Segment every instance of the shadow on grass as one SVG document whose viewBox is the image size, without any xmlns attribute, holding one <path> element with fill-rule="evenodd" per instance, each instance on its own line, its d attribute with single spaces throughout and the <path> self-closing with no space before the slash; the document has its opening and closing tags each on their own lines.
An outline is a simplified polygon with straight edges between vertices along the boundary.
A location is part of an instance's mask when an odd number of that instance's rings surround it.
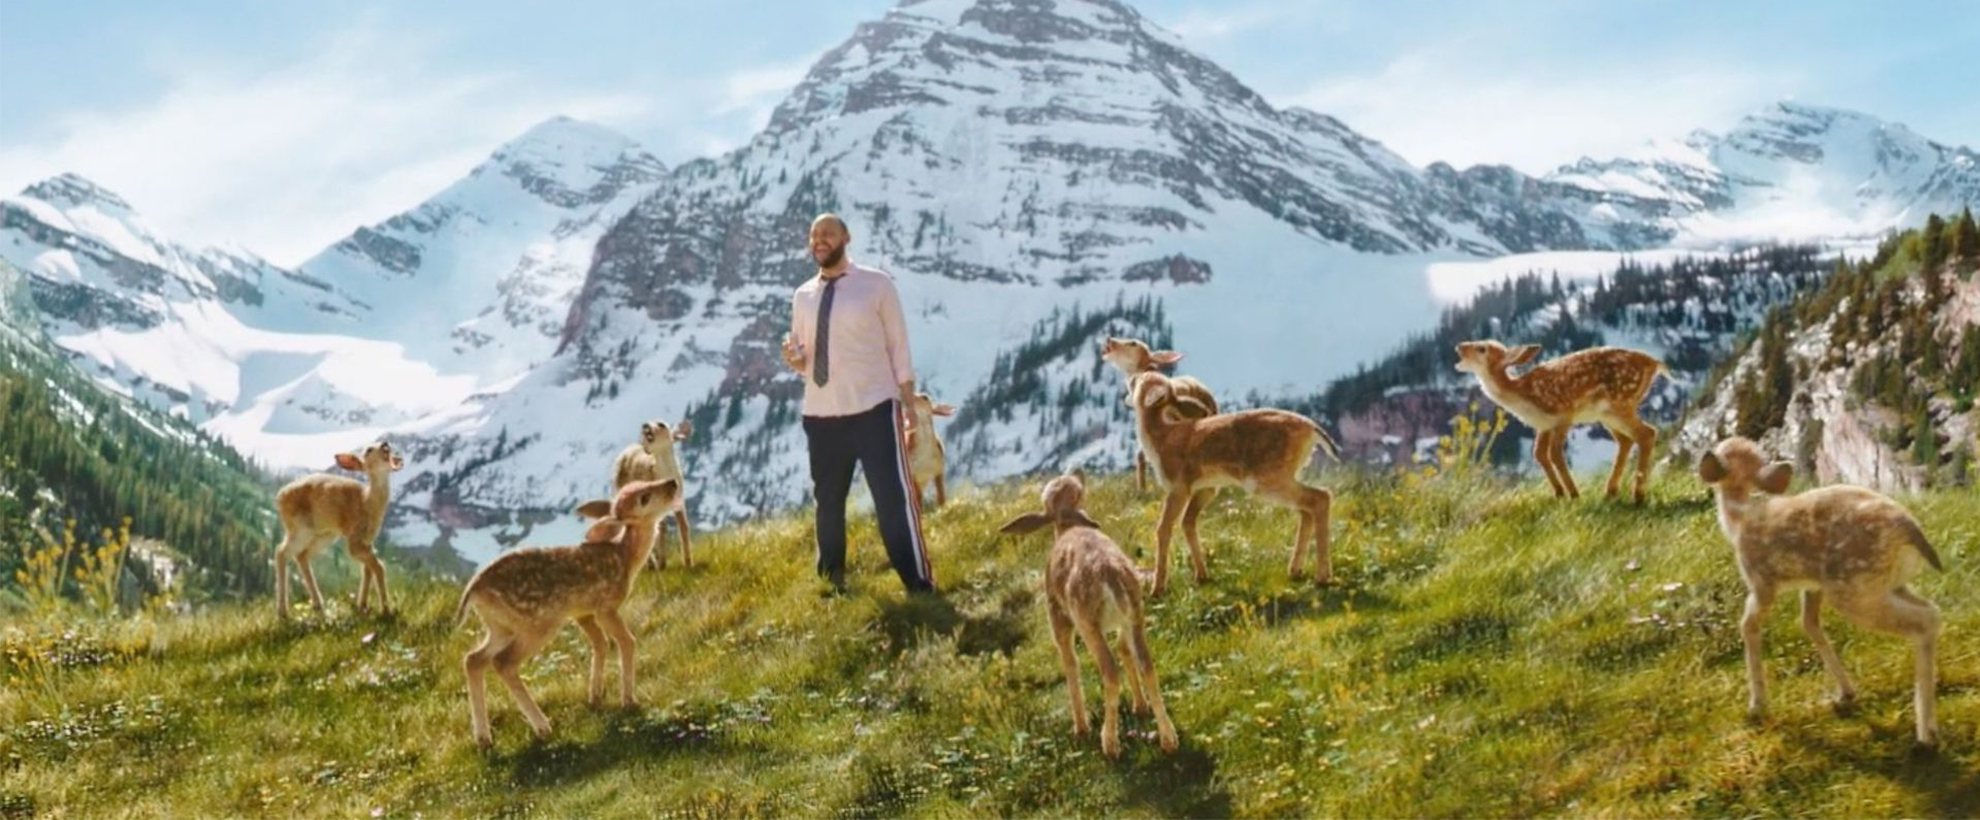
<svg viewBox="0 0 1980 820">
<path fill-rule="evenodd" d="M 1918 796 L 1929 805 L 1922 810 L 1929 816 L 1956 817 L 1980 817 L 1980 774 L 1965 765 L 1953 751 L 1943 748 L 1949 739 L 1941 728 L 1941 748 L 1935 751 L 1921 749 L 1915 746 L 1913 716 L 1907 708 L 1896 721 L 1860 716 L 1870 712 L 1860 706 L 1854 716 L 1824 716 L 1818 719 L 1860 721 L 1868 728 L 1872 740 L 1867 744 L 1845 743 L 1822 735 L 1811 723 L 1801 722 L 1779 727 L 1783 737 L 1822 759 L 1825 768 L 1833 771 L 1852 770 L 1873 773 L 1903 786 L 1908 793 Z M 1795 776 L 1780 775 L 1769 781 L 1769 785 L 1791 786 L 1796 778 L 1805 778 L 1805 772 Z"/>
<path fill-rule="evenodd" d="M 1232 797 L 1217 778 L 1217 759 L 1203 748 L 1185 738 L 1184 745 L 1174 754 L 1164 754 L 1154 747 L 1138 753 L 1132 752 L 1136 757 L 1119 776 L 1128 784 L 1124 792 L 1130 796 L 1130 803 L 1153 809 L 1155 814 L 1168 817 L 1233 817 Z"/>
<path fill-rule="evenodd" d="M 1366 589 L 1338 585 L 1322 586 L 1302 581 L 1292 587 L 1258 600 L 1209 602 L 1188 618 L 1190 625 L 1199 631 L 1214 632 L 1227 630 L 1231 625 L 1249 617 L 1268 627 L 1277 627 L 1292 621 L 1344 613 L 1350 606 L 1358 612 L 1392 612 L 1398 609 L 1397 603 L 1388 595 Z"/>
<path fill-rule="evenodd" d="M 554 738 L 545 742 L 532 742 L 512 754 L 492 756 L 491 762 L 509 767 L 513 784 L 530 787 L 562 785 L 583 780 L 628 763 L 687 754 L 700 756 L 746 754 L 756 750 L 755 744 L 739 744 L 731 737 L 723 719 L 716 715 L 674 714 L 659 716 L 643 712 L 616 711 L 608 717 L 604 737 L 586 742 Z"/>
<path fill-rule="evenodd" d="M 1027 589 L 1015 589 L 1005 592 L 987 612 L 964 613 L 949 596 L 917 594 L 901 599 L 882 599 L 874 625 L 883 638 L 888 655 L 899 655 L 931 636 L 954 636 L 959 654 L 974 655 L 994 652 L 1008 655 L 1029 638 L 1027 623 L 1036 596 Z"/>
</svg>

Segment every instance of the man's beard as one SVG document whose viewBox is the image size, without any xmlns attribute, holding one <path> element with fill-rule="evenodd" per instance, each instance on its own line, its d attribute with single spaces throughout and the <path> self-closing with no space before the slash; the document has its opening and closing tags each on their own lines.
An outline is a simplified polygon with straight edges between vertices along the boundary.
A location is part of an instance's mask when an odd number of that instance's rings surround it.
<svg viewBox="0 0 1980 820">
<path fill-rule="evenodd" d="M 837 266 L 843 261 L 845 254 L 845 250 L 844 246 L 837 246 L 823 258 L 817 260 L 818 267 L 822 270 L 830 269 Z"/>
</svg>

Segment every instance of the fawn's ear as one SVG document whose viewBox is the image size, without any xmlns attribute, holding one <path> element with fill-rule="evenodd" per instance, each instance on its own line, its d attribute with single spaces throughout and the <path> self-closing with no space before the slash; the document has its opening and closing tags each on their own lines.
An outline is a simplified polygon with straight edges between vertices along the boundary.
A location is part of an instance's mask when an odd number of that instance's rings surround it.
<svg viewBox="0 0 1980 820">
<path fill-rule="evenodd" d="M 1206 418 L 1213 415 L 1209 407 L 1197 399 L 1189 396 L 1178 396 L 1174 404 L 1185 418 L 1198 419 Z"/>
<path fill-rule="evenodd" d="M 337 453 L 334 458 L 337 465 L 347 470 L 358 471 L 363 471 L 363 464 L 361 459 L 357 455 L 347 452 Z"/>
<path fill-rule="evenodd" d="M 1059 517 L 1062 523 L 1089 527 L 1096 530 L 1100 529 L 1101 525 L 1082 510 L 1076 509 L 1069 512 L 1064 513 Z"/>
<path fill-rule="evenodd" d="M 1784 494 L 1787 490 L 1792 479 L 1793 471 L 1792 465 L 1786 462 L 1776 462 L 1760 470 L 1756 480 L 1756 486 L 1762 491 L 1776 495 Z"/>
<path fill-rule="evenodd" d="M 627 528 L 625 523 L 612 519 L 605 519 L 594 523 L 586 530 L 584 538 L 586 543 L 608 543 L 617 541 L 624 533 Z"/>
<path fill-rule="evenodd" d="M 953 416 L 957 409 L 955 405 L 947 403 L 935 403 L 931 409 L 932 414 L 938 416 Z"/>
<path fill-rule="evenodd" d="M 1042 513 L 1027 513 L 1014 519 L 1000 527 L 1000 532 L 1008 534 L 1024 534 L 1033 532 L 1051 523 L 1051 519 Z"/>
<path fill-rule="evenodd" d="M 1153 351 L 1150 355 L 1151 361 L 1160 366 L 1171 366 L 1177 363 L 1183 358 L 1183 354 L 1172 350 L 1162 350 L 1158 351 Z"/>
<path fill-rule="evenodd" d="M 574 512 L 580 517 L 596 519 L 605 519 L 611 514 L 611 502 L 604 500 L 593 500 L 584 503 L 575 508 Z"/>
<path fill-rule="evenodd" d="M 1512 349 L 1506 361 L 1507 366 L 1521 365 L 1532 361 L 1541 351 L 1541 346 L 1537 344 L 1525 344 Z"/>
<path fill-rule="evenodd" d="M 1708 452 L 1701 457 L 1698 466 L 1698 473 L 1701 480 L 1708 484 L 1715 484 L 1726 477 L 1727 472 L 1721 460 L 1714 453 Z"/>
<path fill-rule="evenodd" d="M 680 442 L 684 441 L 692 435 L 693 428 L 692 421 L 684 417 L 675 427 L 673 437 L 676 442 Z"/>
</svg>

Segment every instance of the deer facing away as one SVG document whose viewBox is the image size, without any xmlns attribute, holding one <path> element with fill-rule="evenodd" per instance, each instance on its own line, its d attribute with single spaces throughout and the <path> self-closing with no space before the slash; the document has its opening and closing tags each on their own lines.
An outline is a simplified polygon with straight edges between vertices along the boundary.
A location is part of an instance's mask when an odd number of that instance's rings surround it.
<svg viewBox="0 0 1980 820">
<path fill-rule="evenodd" d="M 1100 672 L 1103 694 L 1102 752 L 1116 758 L 1120 752 L 1118 717 L 1122 661 L 1128 664 L 1126 676 L 1134 710 L 1146 714 L 1153 708 L 1161 749 L 1173 753 L 1180 743 L 1163 701 L 1147 640 L 1140 577 L 1132 562 L 1081 508 L 1084 493 L 1083 476 L 1077 471 L 1051 479 L 1042 490 L 1043 511 L 1021 515 L 1000 528 L 1006 534 L 1026 534 L 1050 525 L 1055 532 L 1044 579 L 1047 611 L 1069 695 L 1075 736 L 1085 736 L 1090 730 L 1073 642 L 1075 632 L 1087 648 Z M 1107 632 L 1119 629 L 1119 659 L 1108 649 Z"/>
</svg>

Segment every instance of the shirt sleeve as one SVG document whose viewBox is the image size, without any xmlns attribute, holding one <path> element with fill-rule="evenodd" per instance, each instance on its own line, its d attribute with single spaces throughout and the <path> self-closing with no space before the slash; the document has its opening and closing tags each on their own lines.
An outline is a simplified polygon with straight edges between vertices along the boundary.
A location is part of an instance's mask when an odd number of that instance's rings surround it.
<svg viewBox="0 0 1980 820">
<path fill-rule="evenodd" d="M 904 317 L 896 285 L 890 276 L 881 276 L 878 307 L 885 336 L 886 345 L 896 384 L 908 382 L 915 378 L 906 334 Z"/>
</svg>

